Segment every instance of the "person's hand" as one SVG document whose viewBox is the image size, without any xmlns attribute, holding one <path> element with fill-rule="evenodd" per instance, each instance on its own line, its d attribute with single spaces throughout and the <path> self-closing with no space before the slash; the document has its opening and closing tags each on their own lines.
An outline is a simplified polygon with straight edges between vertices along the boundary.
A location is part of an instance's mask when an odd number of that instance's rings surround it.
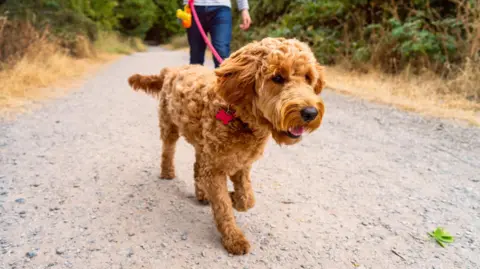
<svg viewBox="0 0 480 269">
<path fill-rule="evenodd" d="M 248 30 L 251 24 L 251 18 L 248 9 L 243 9 L 241 12 L 242 20 L 242 24 L 240 24 L 240 28 L 245 31 Z"/>
</svg>

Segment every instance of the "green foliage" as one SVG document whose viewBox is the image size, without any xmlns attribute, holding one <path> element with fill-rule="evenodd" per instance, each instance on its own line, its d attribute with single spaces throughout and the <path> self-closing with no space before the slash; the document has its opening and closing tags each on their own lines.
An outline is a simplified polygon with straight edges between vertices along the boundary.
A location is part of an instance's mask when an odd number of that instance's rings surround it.
<svg viewBox="0 0 480 269">
<path fill-rule="evenodd" d="M 156 14 L 157 18 L 155 22 L 148 32 L 147 31 L 146 39 L 155 43 L 162 43 L 168 41 L 172 37 L 177 34 L 185 31 L 177 20 L 176 17 L 176 10 L 182 7 L 183 0 L 154 0 L 157 7 L 157 12 Z"/>
<path fill-rule="evenodd" d="M 97 0 L 93 1 L 85 0 L 7 0 L 5 4 L 0 7 L 10 18 L 24 20 L 29 22 L 41 29 L 48 27 L 51 31 L 59 37 L 68 41 L 76 39 L 79 34 L 87 37 L 93 41 L 98 37 L 98 32 L 100 29 L 111 30 L 117 23 L 117 15 L 113 13 L 112 7 L 116 6 L 117 2 L 112 0 Z"/>
<path fill-rule="evenodd" d="M 388 72 L 399 72 L 408 66 L 418 70 L 426 67 L 436 71 L 445 71 L 445 66 L 462 65 L 466 58 L 476 59 L 480 58 L 478 36 L 480 21 L 480 8 L 477 1 L 460 1 L 425 0 L 403 1 L 358 0 L 250 0 L 250 10 L 253 22 L 252 29 L 245 33 L 235 26 L 232 48 L 236 49 L 247 42 L 269 36 L 279 36 L 299 39 L 309 43 L 321 62 L 325 64 L 333 64 L 347 58 L 354 63 L 375 65 Z M 0 12 L 12 18 L 27 20 L 40 29 L 47 28 L 62 40 L 67 48 L 77 41 L 79 35 L 87 37 L 92 41 L 98 39 L 99 31 L 118 31 L 124 35 L 145 38 L 156 43 L 166 42 L 173 36 L 184 31 L 175 16 L 176 9 L 182 7 L 182 0 L 6 0 L 5 4 L 0 4 Z M 235 19 L 238 25 L 239 13 L 234 11 Z"/>
<path fill-rule="evenodd" d="M 90 1 L 90 6 L 88 10 L 88 17 L 99 24 L 104 30 L 111 30 L 115 29 L 118 25 L 118 21 L 119 15 L 115 13 L 115 9 L 118 5 L 118 1 L 106 0 L 96 0 L 94 1 Z"/>
<path fill-rule="evenodd" d="M 444 36 L 440 33 L 433 32 L 425 28 L 425 20 L 420 18 L 410 18 L 405 22 L 403 23 L 395 19 L 389 21 L 392 27 L 392 30 L 390 34 L 391 41 L 395 44 L 394 50 L 400 54 L 403 61 L 409 62 L 421 56 L 429 57 L 440 63 L 444 63 L 455 51 L 457 49 L 453 37 L 448 35 Z M 442 38 L 446 42 L 444 47 L 442 42 Z"/>
<path fill-rule="evenodd" d="M 122 27 L 119 30 L 127 35 L 136 36 L 143 38 L 146 34 L 148 30 L 152 27 L 156 20 L 157 16 L 157 7 L 153 0 L 120 0 L 119 5 L 116 10 L 120 17 L 120 23 Z"/>
<path fill-rule="evenodd" d="M 479 46 L 475 40 L 480 20 L 480 8 L 477 1 L 471 1 L 463 5 L 459 2 L 434 0 L 396 1 L 366 0 L 294 0 L 290 1 L 261 0 L 252 2 L 251 14 L 253 21 L 253 30 L 245 33 L 235 28 L 233 46 L 234 50 L 247 42 L 269 36 L 280 36 L 299 39 L 308 42 L 313 48 L 320 61 L 325 64 L 332 64 L 344 59 L 348 59 L 355 63 L 368 63 L 376 65 L 389 72 L 398 72 L 409 66 L 419 70 L 426 67 L 436 71 L 445 71 L 445 67 L 454 64 L 461 65 L 467 57 L 476 58 L 480 57 Z"/>
<path fill-rule="evenodd" d="M 26 45 L 19 46 L 18 43 L 27 44 L 32 43 L 40 31 L 47 38 L 54 41 L 63 47 L 74 56 L 79 57 L 86 56 L 85 52 L 94 44 L 96 48 L 102 51 L 117 53 L 128 53 L 145 49 L 139 37 L 143 38 L 157 19 L 158 14 L 156 4 L 151 0 L 24 0 L 8 0 L 0 3 L 0 14 L 6 15 L 9 21 L 15 22 L 7 25 L 22 25 L 26 27 L 33 24 L 33 34 L 23 35 L 24 39 L 0 42 L 0 62 L 13 57 L 4 53 L 20 56 L 24 53 Z M 118 34 L 123 32 L 123 36 Z M 169 1 L 160 1 L 164 3 Z"/>
<path fill-rule="evenodd" d="M 176 9 L 182 7 L 182 0 L 70 0 L 8 0 L 2 5 L 0 5 L 0 12 L 7 15 L 11 18 L 19 18 L 23 20 L 27 20 L 37 26 L 44 26 L 48 24 L 60 33 L 69 32 L 73 35 L 82 34 L 86 35 L 93 40 L 97 38 L 99 30 L 117 30 L 126 35 L 133 36 L 144 37 L 148 32 L 153 30 L 157 33 L 159 41 L 163 41 L 173 35 L 180 32 L 181 28 L 175 17 Z"/>
<path fill-rule="evenodd" d="M 181 25 L 176 21 L 175 10 L 182 7 L 182 0 L 7 0 L 0 2 L 0 14 L 5 14 L 12 20 L 27 21 L 41 31 L 48 29 L 49 33 L 53 34 L 52 37 L 57 38 L 60 44 L 71 51 L 74 51 L 80 36 L 86 37 L 92 42 L 97 41 L 101 32 L 118 32 L 126 36 L 144 38 L 148 35 L 148 39 L 158 43 L 167 41 L 171 37 L 182 31 Z"/>
<path fill-rule="evenodd" d="M 294 1 L 286 0 L 266 0 L 262 1 L 249 1 L 251 6 L 252 20 L 258 23 L 258 25 L 265 25 L 270 21 L 274 21 L 280 16 L 286 13 L 290 5 Z"/>
</svg>

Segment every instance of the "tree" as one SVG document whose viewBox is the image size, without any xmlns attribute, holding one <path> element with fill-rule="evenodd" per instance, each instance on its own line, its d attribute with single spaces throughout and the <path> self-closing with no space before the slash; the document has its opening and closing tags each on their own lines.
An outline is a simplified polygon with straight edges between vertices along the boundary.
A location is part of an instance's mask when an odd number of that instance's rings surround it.
<svg viewBox="0 0 480 269">
<path fill-rule="evenodd" d="M 119 4 L 115 10 L 120 17 L 120 26 L 119 30 L 123 33 L 127 35 L 140 37 L 144 38 L 148 30 L 152 27 L 155 22 L 157 18 L 157 11 L 158 9 L 153 0 L 120 0 Z"/>
</svg>

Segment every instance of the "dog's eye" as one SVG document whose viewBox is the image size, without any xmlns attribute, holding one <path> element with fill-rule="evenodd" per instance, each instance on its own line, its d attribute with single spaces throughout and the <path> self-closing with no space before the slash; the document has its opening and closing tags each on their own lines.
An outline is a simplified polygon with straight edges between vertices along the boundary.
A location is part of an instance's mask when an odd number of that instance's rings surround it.
<svg viewBox="0 0 480 269">
<path fill-rule="evenodd" d="M 312 81 L 311 77 L 309 75 L 305 75 L 305 78 L 308 83 L 311 83 Z"/>
<path fill-rule="evenodd" d="M 276 75 L 272 78 L 272 82 L 273 80 L 276 84 L 277 83 L 281 84 L 285 82 L 284 78 L 280 75 Z"/>
</svg>

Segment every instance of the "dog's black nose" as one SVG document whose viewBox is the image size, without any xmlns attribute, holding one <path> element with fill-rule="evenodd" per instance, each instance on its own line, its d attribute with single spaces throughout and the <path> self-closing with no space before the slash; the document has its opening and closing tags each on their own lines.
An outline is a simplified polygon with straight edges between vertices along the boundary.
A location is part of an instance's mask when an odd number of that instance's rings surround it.
<svg viewBox="0 0 480 269">
<path fill-rule="evenodd" d="M 313 121 L 317 116 L 318 114 L 318 110 L 314 107 L 310 107 L 312 106 L 308 107 L 307 107 L 301 110 L 301 116 L 304 121 L 307 122 Z"/>
</svg>

